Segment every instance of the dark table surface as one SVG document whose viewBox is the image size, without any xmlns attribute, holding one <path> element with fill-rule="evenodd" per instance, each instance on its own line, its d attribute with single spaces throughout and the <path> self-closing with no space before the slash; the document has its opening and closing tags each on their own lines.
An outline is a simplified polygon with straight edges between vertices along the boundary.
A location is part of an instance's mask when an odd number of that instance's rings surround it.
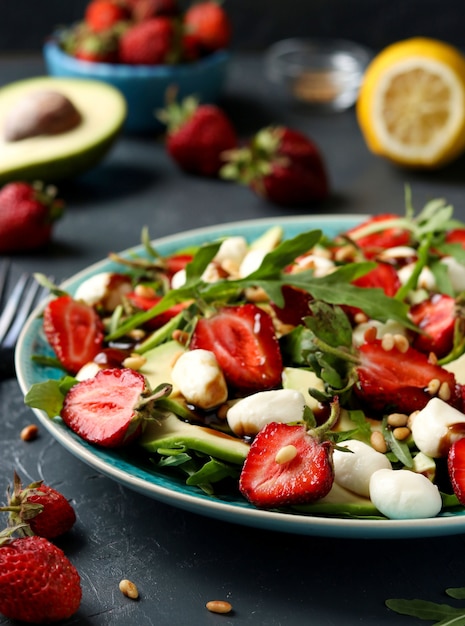
<svg viewBox="0 0 465 626">
<path fill-rule="evenodd" d="M 462 549 L 465 545 L 464 536 L 398 539 L 357 539 L 303 536 L 231 524 L 160 503 L 119 485 L 72 456 L 41 427 L 39 439 L 26 443 L 19 438 L 21 427 L 38 420 L 26 406 L 16 379 L 0 382 L 0 476 L 6 488 L 15 469 L 25 481 L 41 479 L 62 491 L 73 502 L 78 518 L 74 529 L 59 542 L 76 565 L 82 577 L 83 599 L 79 612 L 68 622 L 74 624 L 125 626 L 132 624 L 166 626 L 227 624 L 349 626 L 357 624 L 414 624 L 420 621 L 393 613 L 383 604 L 387 598 L 420 598 L 446 603 L 445 588 L 465 585 Z M 79 179 L 58 185 L 67 205 L 66 215 L 56 228 L 54 243 L 46 252 L 14 256 L 16 269 L 52 273 L 59 281 L 114 252 L 138 244 L 144 224 L 154 238 L 197 227 L 251 218 L 278 218 L 289 212 L 256 198 L 247 189 L 221 181 L 201 179 L 181 173 L 167 157 L 160 136 L 122 137 L 101 165 Z M 411 185 L 414 204 L 419 210 L 429 198 L 444 197 L 456 207 L 456 215 L 465 220 L 463 159 L 440 173 L 415 173 L 397 169 L 368 152 L 360 134 L 353 110 L 333 115 L 317 115 L 292 105 L 266 82 L 261 55 L 242 54 L 235 57 L 222 103 L 244 137 L 270 123 L 284 123 L 308 133 L 319 145 L 327 163 L 333 192 L 330 201 L 299 213 L 377 213 L 404 210 L 404 184 Z M 0 85 L 45 72 L 40 58 L 0 58 Z M 208 613 L 204 604 L 213 598 L 231 601 L 235 612 L 225 616 Z M 117 588 L 121 578 L 129 578 L 139 587 L 140 599 L 135 602 L 124 597 Z M 13 623 L 0 617 L 0 625 Z"/>
</svg>

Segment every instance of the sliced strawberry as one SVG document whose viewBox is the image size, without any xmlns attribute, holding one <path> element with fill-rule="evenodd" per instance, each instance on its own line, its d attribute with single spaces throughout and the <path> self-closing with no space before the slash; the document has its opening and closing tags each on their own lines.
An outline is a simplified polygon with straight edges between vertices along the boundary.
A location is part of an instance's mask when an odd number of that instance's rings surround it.
<svg viewBox="0 0 465 626">
<path fill-rule="evenodd" d="M 45 334 L 56 355 L 63 367 L 73 374 L 77 373 L 81 367 L 91 360 L 102 349 L 104 336 L 103 325 L 96 311 L 90 306 L 82 302 L 78 302 L 68 295 L 63 295 L 49 302 L 44 311 L 43 325 Z"/>
<path fill-rule="evenodd" d="M 239 487 L 242 494 L 254 505 L 267 508 L 302 503 L 308 503 L 324 497 L 330 491 L 334 478 L 334 472 L 332 462 L 332 446 L 328 441 L 320 443 L 316 438 L 308 434 L 306 427 L 302 425 L 291 425 L 273 422 L 264 427 L 258 434 L 252 443 L 241 473 Z"/>
<path fill-rule="evenodd" d="M 194 330 L 190 344 L 190 349 L 200 348 L 213 351 L 229 385 L 238 390 L 251 391 L 270 389 L 280 384 L 283 365 L 279 345 L 270 315 L 252 303 L 239 306 L 224 307 L 211 317 L 199 319 Z"/>
<path fill-rule="evenodd" d="M 189 302 L 185 301 L 174 305 L 165 311 L 155 316 L 145 323 L 145 327 L 153 330 L 159 328 L 169 321 L 188 306 L 189 306 Z M 161 296 L 148 297 L 139 295 L 135 292 L 131 292 L 125 296 L 127 299 L 133 306 L 142 311 L 147 311 L 158 304 L 162 300 Z"/>
<path fill-rule="evenodd" d="M 381 288 L 387 296 L 394 297 L 401 284 L 399 277 L 394 267 L 388 263 L 380 262 L 374 269 L 353 281 L 354 285 L 365 288 Z"/>
<path fill-rule="evenodd" d="M 449 449 L 447 461 L 448 473 L 453 490 L 459 501 L 463 505 L 465 505 L 465 437 L 453 442 Z"/>
<path fill-rule="evenodd" d="M 346 235 L 354 241 L 360 249 L 362 249 L 366 258 L 372 258 L 384 250 L 398 246 L 408 245 L 410 241 L 410 231 L 397 227 L 383 227 L 383 223 L 393 219 L 399 220 L 399 216 L 393 214 L 387 213 L 375 216 L 347 231 Z M 368 234 L 364 234 L 364 232 L 372 228 L 377 230 Z"/>
<path fill-rule="evenodd" d="M 282 290 L 284 301 L 284 307 L 277 307 L 274 303 L 272 306 L 279 320 L 286 324 L 296 326 L 302 323 L 302 318 L 310 314 L 309 303 L 312 298 L 311 294 L 301 289 L 288 285 L 283 285 Z"/>
<path fill-rule="evenodd" d="M 444 240 L 448 243 L 456 243 L 461 244 L 464 249 L 465 247 L 465 229 L 463 228 L 452 229 L 446 236 Z"/>
<path fill-rule="evenodd" d="M 374 411 L 384 413 L 396 411 L 408 414 L 424 407 L 431 398 L 431 394 L 442 389 L 442 396 L 445 400 L 449 394 L 448 403 L 455 405 L 460 401 L 456 387 L 455 376 L 440 366 L 429 361 L 428 356 L 410 347 L 404 353 L 395 345 L 389 350 L 384 349 L 381 340 L 374 340 L 361 345 L 359 349 L 360 363 L 357 367 L 358 382 L 355 386 L 355 391 L 363 403 Z M 430 385 L 431 393 L 427 391 Z"/>
<path fill-rule="evenodd" d="M 74 385 L 67 394 L 64 401 L 61 416 L 63 420 L 71 430 L 90 443 L 110 448 L 120 447 L 131 442 L 140 434 L 143 421 L 143 412 L 137 407 L 143 393 L 146 389 L 146 383 L 143 375 L 131 369 L 124 369 L 114 368 L 101 370 L 93 378 L 87 379 Z"/>
<path fill-rule="evenodd" d="M 172 276 L 183 269 L 185 269 L 186 265 L 193 260 L 193 255 L 185 253 L 186 254 L 181 254 L 173 255 L 164 259 L 165 261 L 167 274 L 171 277 Z"/>
<path fill-rule="evenodd" d="M 413 345 L 415 349 L 428 354 L 433 351 L 439 359 L 449 353 L 453 349 L 454 330 L 456 318 L 456 304 L 453 297 L 443 294 L 434 294 L 429 298 L 411 307 L 410 312 L 410 316 L 412 320 L 425 334 L 419 334 L 414 338 Z"/>
</svg>

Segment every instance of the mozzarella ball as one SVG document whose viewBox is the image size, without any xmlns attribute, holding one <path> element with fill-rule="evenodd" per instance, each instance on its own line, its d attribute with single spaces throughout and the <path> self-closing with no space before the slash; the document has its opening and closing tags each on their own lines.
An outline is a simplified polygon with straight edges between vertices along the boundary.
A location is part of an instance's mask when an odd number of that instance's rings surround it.
<svg viewBox="0 0 465 626">
<path fill-rule="evenodd" d="M 348 440 L 340 443 L 338 448 L 347 448 L 347 452 L 339 449 L 335 449 L 333 455 L 333 460 L 335 477 L 334 479 L 336 483 L 360 495 L 367 497 L 369 496 L 369 485 L 372 474 L 380 469 L 387 469 L 391 470 L 392 466 L 388 458 L 382 453 L 377 451 L 369 445 L 359 440 Z"/>
<path fill-rule="evenodd" d="M 84 302 L 91 306 L 101 306 L 107 311 L 112 311 L 123 301 L 123 297 L 132 290 L 132 286 L 130 277 L 125 275 L 111 272 L 102 272 L 89 277 L 80 284 L 75 293 L 74 299 Z"/>
<path fill-rule="evenodd" d="M 436 485 L 423 475 L 407 470 L 398 470 L 380 469 L 372 475 L 370 482 L 370 499 L 379 511 L 390 519 L 417 519 L 434 517 L 440 512 L 442 505 L 441 495 Z"/>
<path fill-rule="evenodd" d="M 463 432 L 465 428 L 465 414 L 451 406 L 447 403 L 435 396 L 428 402 L 426 406 L 413 417 L 411 425 L 411 430 L 413 439 L 418 449 L 426 455 L 433 458 L 443 457 L 447 456 L 448 450 L 453 441 L 463 436 Z M 450 428 L 455 425 L 456 427 L 455 432 Z M 458 428 L 457 425 L 463 425 Z"/>
<path fill-rule="evenodd" d="M 171 376 L 173 383 L 188 402 L 202 409 L 211 409 L 225 402 L 228 396 L 227 384 L 215 356 L 211 351 L 200 349 L 183 352 L 176 361 L 172 369 Z"/>
<path fill-rule="evenodd" d="M 358 347 L 364 343 L 365 343 L 365 332 L 371 328 L 376 328 L 376 338 L 380 339 L 387 334 L 407 336 L 406 328 L 398 322 L 393 320 L 389 320 L 383 323 L 377 320 L 369 320 L 371 321 L 361 323 L 355 326 L 353 333 L 353 342 L 354 346 Z"/>
<path fill-rule="evenodd" d="M 453 257 L 447 256 L 442 259 L 441 262 L 443 264 L 447 267 L 447 271 L 448 277 L 450 281 L 455 292 L 458 293 L 465 291 L 465 267 L 460 263 Z"/>
<path fill-rule="evenodd" d="M 255 435 L 267 424 L 273 422 L 287 423 L 298 422 L 302 420 L 305 406 L 305 400 L 303 394 L 298 391 L 290 389 L 279 389 L 255 393 L 240 400 L 227 411 L 227 420 L 230 428 L 237 436 Z"/>
</svg>

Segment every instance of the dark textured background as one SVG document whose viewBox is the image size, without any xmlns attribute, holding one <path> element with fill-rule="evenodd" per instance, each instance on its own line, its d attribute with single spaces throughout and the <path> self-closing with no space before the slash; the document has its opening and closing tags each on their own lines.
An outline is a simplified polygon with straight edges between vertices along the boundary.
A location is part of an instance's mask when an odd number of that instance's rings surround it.
<svg viewBox="0 0 465 626">
<path fill-rule="evenodd" d="M 349 38 L 376 49 L 381 48 L 395 40 L 418 35 L 429 36 L 446 40 L 460 47 L 465 47 L 463 21 L 465 5 L 462 0 L 236 0 L 224 0 L 224 5 L 231 17 L 234 29 L 233 49 L 256 50 L 282 38 L 297 36 L 333 36 Z M 56 26 L 68 24 L 81 18 L 88 0 L 0 0 L 0 52 L 11 51 L 23 51 L 28 52 L 40 49 L 46 37 Z"/>
</svg>

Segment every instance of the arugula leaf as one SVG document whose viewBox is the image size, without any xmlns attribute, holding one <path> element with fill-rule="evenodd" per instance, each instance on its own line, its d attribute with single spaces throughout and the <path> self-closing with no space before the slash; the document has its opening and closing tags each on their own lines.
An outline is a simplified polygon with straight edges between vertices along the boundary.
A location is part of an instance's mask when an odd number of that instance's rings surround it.
<svg viewBox="0 0 465 626">
<path fill-rule="evenodd" d="M 74 377 L 67 376 L 59 380 L 48 380 L 44 382 L 34 384 L 27 393 L 24 400 L 26 405 L 32 408 L 36 408 L 42 410 L 51 418 L 60 415 L 61 410 L 63 405 L 63 401 L 70 388 L 78 382 Z"/>
<path fill-rule="evenodd" d="M 436 626 L 444 626 L 448 625 L 461 626 L 465 626 L 465 610 L 452 607 L 446 604 L 442 604 L 416 599 L 409 600 L 399 599 L 388 599 L 385 603 L 387 607 L 399 614 L 407 615 L 424 620 L 439 620 L 435 622 Z"/>
</svg>

